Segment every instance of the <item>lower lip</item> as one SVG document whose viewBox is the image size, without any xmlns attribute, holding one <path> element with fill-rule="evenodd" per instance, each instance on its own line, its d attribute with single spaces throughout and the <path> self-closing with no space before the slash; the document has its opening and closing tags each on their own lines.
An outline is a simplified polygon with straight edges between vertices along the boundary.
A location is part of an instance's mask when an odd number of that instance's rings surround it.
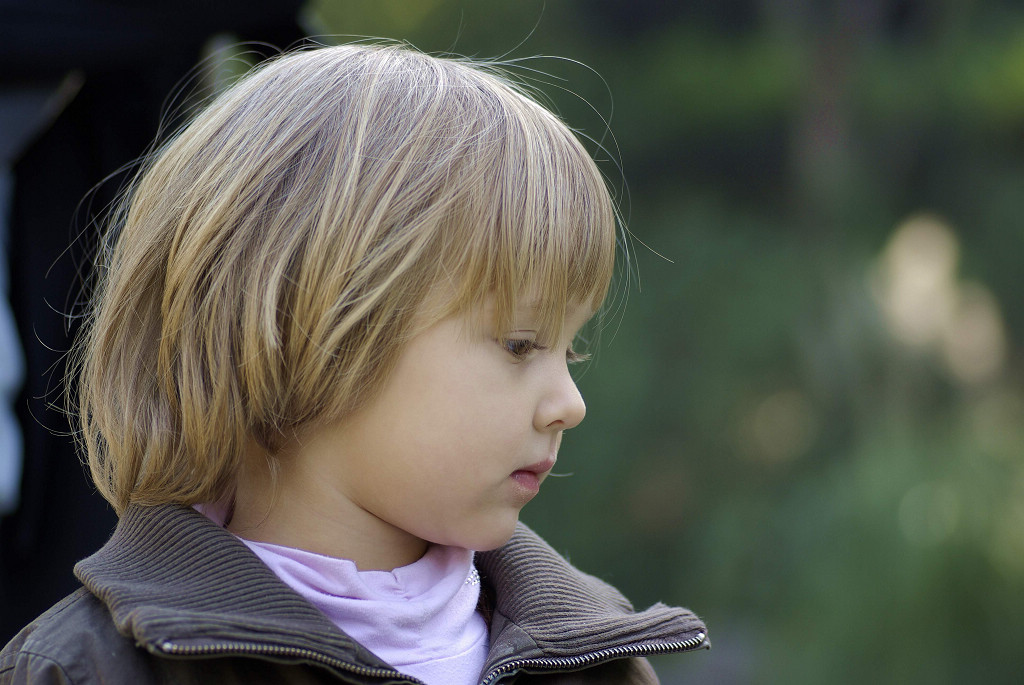
<svg viewBox="0 0 1024 685">
<path fill-rule="evenodd" d="M 510 475 L 511 479 L 515 481 L 524 494 L 528 494 L 531 498 L 539 492 L 540 486 L 540 480 L 539 475 L 531 471 L 517 470 Z"/>
</svg>

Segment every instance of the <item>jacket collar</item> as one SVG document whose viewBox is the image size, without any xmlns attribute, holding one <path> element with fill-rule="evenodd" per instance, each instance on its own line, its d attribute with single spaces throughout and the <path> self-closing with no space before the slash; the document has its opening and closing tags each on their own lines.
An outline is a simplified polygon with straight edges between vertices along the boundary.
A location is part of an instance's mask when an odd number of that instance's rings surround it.
<svg viewBox="0 0 1024 685">
<path fill-rule="evenodd" d="M 275 645 L 296 654 L 308 652 L 373 669 L 391 669 L 388 665 L 334 626 L 324 615 L 288 587 L 235 537 L 192 508 L 170 505 L 132 506 L 123 514 L 111 539 L 95 554 L 79 563 L 74 571 L 84 585 L 107 606 L 118 631 L 154 652 L 166 652 L 168 644 L 215 651 L 217 644 Z M 614 588 L 576 569 L 521 523 L 509 543 L 497 550 L 477 555 L 477 567 L 494 600 L 487 671 L 515 659 L 565 657 L 631 643 L 684 641 L 706 632 L 700 620 L 689 611 L 657 605 L 637 614 Z"/>
<path fill-rule="evenodd" d="M 344 661 L 352 661 L 376 668 L 391 668 L 335 627 L 323 614 L 284 584 L 240 540 L 192 508 L 169 505 L 148 507 L 132 505 L 123 513 L 110 540 L 98 552 L 75 565 L 75 573 L 85 587 L 106 605 L 119 632 L 155 653 L 168 653 L 171 649 L 214 649 L 217 645 L 267 644 L 320 653 Z"/>
<path fill-rule="evenodd" d="M 558 660 L 626 646 L 649 646 L 690 641 L 696 646 L 707 646 L 705 625 L 690 610 L 657 604 L 636 614 L 631 605 L 615 588 L 577 569 L 521 522 L 510 541 L 500 549 L 477 555 L 477 567 L 486 584 L 493 590 L 495 606 L 491 624 L 491 648 L 485 673 L 503 662 L 522 659 Z"/>
</svg>

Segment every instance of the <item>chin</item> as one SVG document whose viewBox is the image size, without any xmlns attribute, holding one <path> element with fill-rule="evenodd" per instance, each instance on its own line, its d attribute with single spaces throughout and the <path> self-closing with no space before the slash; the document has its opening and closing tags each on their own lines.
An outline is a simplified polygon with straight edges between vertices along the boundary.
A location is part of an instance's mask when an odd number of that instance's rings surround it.
<svg viewBox="0 0 1024 685">
<path fill-rule="evenodd" d="M 453 536 L 455 540 L 446 544 L 462 547 L 478 552 L 489 551 L 500 547 L 507 543 L 514 533 L 518 517 L 516 516 L 507 521 L 496 523 L 486 527 L 480 527 L 465 535 Z"/>
</svg>

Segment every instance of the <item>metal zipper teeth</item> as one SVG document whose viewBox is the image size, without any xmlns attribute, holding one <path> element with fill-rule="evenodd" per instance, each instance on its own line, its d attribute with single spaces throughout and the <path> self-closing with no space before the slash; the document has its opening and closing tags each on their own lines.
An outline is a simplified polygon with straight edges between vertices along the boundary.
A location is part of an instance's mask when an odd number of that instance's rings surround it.
<svg viewBox="0 0 1024 685">
<path fill-rule="evenodd" d="M 268 656 L 295 657 L 317 662 L 358 675 L 381 678 L 403 678 L 418 685 L 425 685 L 423 682 L 394 670 L 376 668 L 361 666 L 331 657 L 310 649 L 291 647 L 283 647 L 253 643 L 223 643 L 199 646 L 183 646 L 165 640 L 154 645 L 156 649 L 167 654 L 184 656 L 234 654 L 242 655 L 246 654 Z"/>
<path fill-rule="evenodd" d="M 700 632 L 694 637 L 682 642 L 661 643 L 614 647 L 599 650 L 583 655 L 571 657 L 546 657 L 514 660 L 506 663 L 491 671 L 480 685 L 489 685 L 512 671 L 527 667 L 535 667 L 547 669 L 577 669 L 603 661 L 619 658 L 647 656 L 664 653 L 687 651 L 695 649 L 705 642 L 707 634 Z"/>
</svg>

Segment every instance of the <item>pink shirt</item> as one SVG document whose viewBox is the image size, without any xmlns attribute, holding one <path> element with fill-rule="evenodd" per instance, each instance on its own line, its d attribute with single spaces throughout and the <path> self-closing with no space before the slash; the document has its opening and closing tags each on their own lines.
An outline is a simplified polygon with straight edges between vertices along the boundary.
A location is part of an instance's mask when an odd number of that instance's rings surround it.
<svg viewBox="0 0 1024 685">
<path fill-rule="evenodd" d="M 319 609 L 342 630 L 399 671 L 433 685 L 475 684 L 479 682 L 489 646 L 488 627 L 477 609 L 481 581 L 473 564 L 473 551 L 431 544 L 424 556 L 412 564 L 389 571 L 358 571 L 354 562 L 288 547 L 242 539 L 244 543 L 288 585 Z"/>
</svg>

